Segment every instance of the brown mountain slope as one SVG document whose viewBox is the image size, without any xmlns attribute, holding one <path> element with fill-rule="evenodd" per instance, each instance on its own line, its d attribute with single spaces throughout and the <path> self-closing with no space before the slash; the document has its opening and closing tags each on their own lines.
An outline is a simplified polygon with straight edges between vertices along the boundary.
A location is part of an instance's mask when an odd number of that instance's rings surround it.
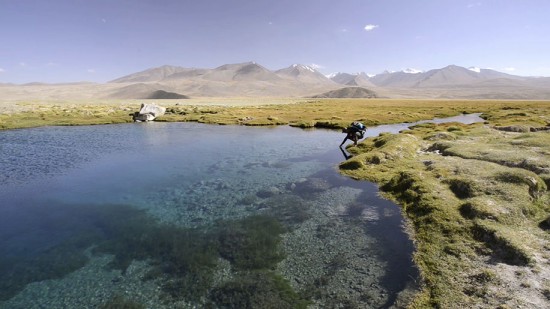
<svg viewBox="0 0 550 309">
<path fill-rule="evenodd" d="M 149 69 L 128 75 L 119 78 L 114 80 L 110 81 L 110 83 L 127 83 L 146 82 L 150 82 L 159 81 L 173 74 L 183 72 L 190 69 L 188 69 L 181 67 L 165 65 L 163 66 Z"/>
<path fill-rule="evenodd" d="M 157 90 L 150 94 L 146 99 L 189 99 L 189 97 L 188 96 L 173 92 L 169 92 L 162 90 Z"/>
<path fill-rule="evenodd" d="M 330 91 L 317 95 L 311 97 L 313 98 L 378 98 L 377 94 L 373 91 L 365 88 L 359 87 L 348 87 Z"/>
</svg>

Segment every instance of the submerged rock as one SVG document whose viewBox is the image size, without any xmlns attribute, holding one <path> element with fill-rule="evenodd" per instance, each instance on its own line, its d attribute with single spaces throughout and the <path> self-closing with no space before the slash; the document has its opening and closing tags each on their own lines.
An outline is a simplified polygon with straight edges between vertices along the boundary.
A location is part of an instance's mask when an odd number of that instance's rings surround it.
<svg viewBox="0 0 550 309">
<path fill-rule="evenodd" d="M 265 198 L 272 197 L 272 196 L 280 194 L 281 192 L 279 188 L 273 186 L 266 189 L 263 189 L 257 192 L 256 195 L 261 198 Z"/>
<path fill-rule="evenodd" d="M 299 192 L 309 193 L 326 191 L 326 190 L 330 189 L 331 186 L 327 180 L 322 178 L 310 178 L 305 181 L 296 184 L 295 190 Z"/>
</svg>

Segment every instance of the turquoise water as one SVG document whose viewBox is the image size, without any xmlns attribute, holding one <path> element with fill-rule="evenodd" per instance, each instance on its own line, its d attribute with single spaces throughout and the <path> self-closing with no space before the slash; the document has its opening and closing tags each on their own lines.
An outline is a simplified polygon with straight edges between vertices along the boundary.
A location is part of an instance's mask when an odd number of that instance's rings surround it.
<svg viewBox="0 0 550 309">
<path fill-rule="evenodd" d="M 51 127 L 0 132 L 0 246 L 0 308 L 97 308 L 126 302 L 147 308 L 241 307 L 301 307 L 335 308 L 349 306 L 380 308 L 392 305 L 417 276 L 411 261 L 413 246 L 402 228 L 402 218 L 396 205 L 377 196 L 377 187 L 370 183 L 354 181 L 339 175 L 335 166 L 345 158 L 337 147 L 343 137 L 339 132 L 320 130 L 301 130 L 288 127 L 254 128 L 235 126 L 213 126 L 190 123 L 149 123 L 143 124 L 70 127 Z M 384 131 L 401 130 L 400 126 L 384 127 Z M 377 128 L 371 128 L 367 134 L 377 135 Z"/>
</svg>

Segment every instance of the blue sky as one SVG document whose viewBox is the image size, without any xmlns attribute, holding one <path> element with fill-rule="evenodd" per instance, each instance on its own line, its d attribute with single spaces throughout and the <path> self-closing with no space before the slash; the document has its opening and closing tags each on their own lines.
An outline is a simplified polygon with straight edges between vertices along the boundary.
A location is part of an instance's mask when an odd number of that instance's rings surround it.
<svg viewBox="0 0 550 309">
<path fill-rule="evenodd" d="M 0 0 L 0 82 L 24 83 L 37 81 L 49 83 L 83 81 L 105 82 L 131 73 L 166 64 L 187 67 L 212 68 L 228 63 L 254 61 L 274 71 L 296 63 L 316 66 L 322 73 L 363 71 L 370 74 L 412 68 L 420 70 L 439 68 L 452 64 L 468 67 L 490 68 L 515 75 L 550 76 L 550 1 L 543 0 L 309 0 L 67 0 Z"/>
</svg>

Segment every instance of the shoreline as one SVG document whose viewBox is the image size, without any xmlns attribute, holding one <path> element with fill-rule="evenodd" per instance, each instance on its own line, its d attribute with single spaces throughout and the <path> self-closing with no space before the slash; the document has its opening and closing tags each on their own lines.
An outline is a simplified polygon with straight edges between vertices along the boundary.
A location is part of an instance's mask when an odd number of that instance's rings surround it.
<svg viewBox="0 0 550 309">
<path fill-rule="evenodd" d="M 270 98 L 200 98 L 187 100 L 68 100 L 46 101 L 39 100 L 19 101 L 0 101 L 0 130 L 56 125 L 65 126 L 128 123 L 132 122 L 131 113 L 138 111 L 141 103 L 156 103 L 168 109 L 166 113 L 155 121 L 176 122 L 196 122 L 209 124 L 259 126 L 286 125 L 303 128 L 318 128 L 339 129 L 344 128 L 353 121 L 362 121 L 367 127 L 385 124 L 407 123 L 474 113 L 488 113 L 492 111 L 522 108 L 549 109 L 550 101 L 478 100 L 360 99 L 292 99 Z M 532 117 L 520 120 L 529 125 L 545 125 L 543 119 Z"/>
<path fill-rule="evenodd" d="M 544 222 L 550 221 L 550 196 L 547 189 L 550 184 L 550 131 L 531 131 L 530 128 L 545 128 L 549 123 L 550 101 L 384 100 L 330 100 L 302 99 L 288 104 L 244 105 L 229 107 L 225 105 L 163 105 L 172 110 L 159 121 L 192 121 L 215 124 L 266 125 L 288 125 L 305 128 L 314 127 L 338 129 L 355 120 L 363 121 L 368 127 L 384 123 L 411 122 L 466 113 L 482 112 L 486 124 L 461 125 L 457 123 L 433 125 L 422 124 L 398 134 L 385 134 L 364 140 L 356 147 L 347 147 L 354 157 L 340 164 L 340 172 L 355 179 L 372 181 L 380 186 L 382 195 L 400 204 L 412 238 L 416 244 L 414 259 L 423 279 L 422 290 L 411 303 L 411 308 L 476 306 L 484 308 L 528 306 L 538 308 L 550 307 L 550 263 L 550 236 Z M 27 110 L 0 114 L 0 130 L 48 125 L 77 125 L 130 122 L 129 113 L 139 107 L 132 104 L 106 105 L 89 102 L 78 104 L 56 102 L 52 104 L 25 103 Z"/>
</svg>

